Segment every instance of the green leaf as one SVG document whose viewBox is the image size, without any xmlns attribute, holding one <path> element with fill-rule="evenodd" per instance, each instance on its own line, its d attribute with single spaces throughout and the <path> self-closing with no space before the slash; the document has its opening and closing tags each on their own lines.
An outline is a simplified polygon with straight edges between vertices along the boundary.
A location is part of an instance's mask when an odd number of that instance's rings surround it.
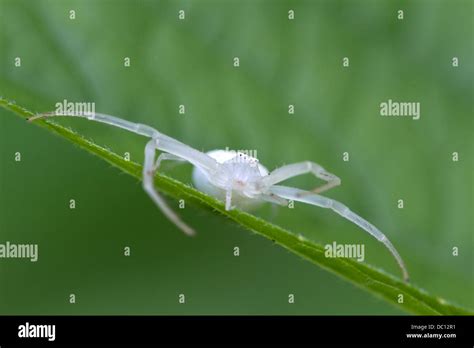
<svg viewBox="0 0 474 348">
<path fill-rule="evenodd" d="M 459 307 L 443 299 L 429 294 L 422 289 L 407 283 L 373 266 L 342 258 L 325 258 L 324 253 L 324 247 L 298 234 L 291 232 L 245 212 L 235 209 L 230 211 L 226 211 L 223 203 L 176 180 L 161 174 L 157 174 L 155 182 L 157 189 L 176 199 L 184 199 L 196 205 L 226 216 L 230 219 L 244 227 L 280 245 L 295 254 L 333 273 L 367 291 L 408 312 L 425 315 L 473 315 L 473 311 Z M 64 138 L 113 165 L 128 174 L 141 180 L 142 165 L 125 160 L 120 156 L 86 139 L 72 130 L 51 121 L 39 120 L 34 123 Z M 0 105 L 4 108 L 15 113 L 25 119 L 34 115 L 32 112 L 0 96 Z"/>
</svg>

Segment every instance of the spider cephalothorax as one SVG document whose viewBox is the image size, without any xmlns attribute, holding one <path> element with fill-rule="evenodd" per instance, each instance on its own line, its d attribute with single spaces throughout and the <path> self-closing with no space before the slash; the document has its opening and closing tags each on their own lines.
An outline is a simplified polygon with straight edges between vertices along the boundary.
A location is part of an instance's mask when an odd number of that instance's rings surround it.
<svg viewBox="0 0 474 348">
<path fill-rule="evenodd" d="M 239 152 L 223 150 L 214 150 L 207 153 L 207 155 L 215 159 L 219 165 L 215 172 L 210 175 L 198 167 L 195 167 L 193 171 L 193 182 L 199 190 L 225 201 L 230 194 L 231 199 L 226 201 L 231 202 L 236 206 L 243 209 L 248 209 L 253 208 L 259 205 L 261 201 L 255 200 L 261 193 L 260 187 L 262 178 L 268 175 L 268 170 L 254 158 Z"/>
</svg>

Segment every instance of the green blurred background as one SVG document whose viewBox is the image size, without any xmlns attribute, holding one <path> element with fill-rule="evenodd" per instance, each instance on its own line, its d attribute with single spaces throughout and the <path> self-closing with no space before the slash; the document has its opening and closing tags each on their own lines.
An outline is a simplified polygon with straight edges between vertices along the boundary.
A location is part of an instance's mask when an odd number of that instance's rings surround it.
<svg viewBox="0 0 474 348">
<path fill-rule="evenodd" d="M 260 161 L 271 169 L 293 161 L 314 160 L 341 177 L 344 184 L 326 194 L 343 202 L 384 231 L 406 261 L 413 283 L 463 306 L 474 307 L 473 257 L 473 145 L 472 140 L 473 52 L 472 1 L 209 1 L 34 1 L 0 0 L 0 94 L 35 112 L 51 111 L 59 100 L 96 102 L 96 110 L 147 124 L 198 149 L 257 149 Z M 39 243 L 39 261 L 0 259 L 0 314 L 402 314 L 398 309 L 220 217 L 191 206 L 179 213 L 199 231 L 197 238 L 187 238 L 158 211 L 137 181 L 90 154 L 4 110 L 0 110 L 1 162 L 0 243 Z M 332 212 L 298 203 L 294 209 L 263 207 L 254 213 L 321 243 L 365 243 L 366 261 L 399 276 L 397 265 L 383 245 Z M 133 161 L 142 162 L 145 138 L 85 120 L 58 119 L 96 142 L 122 154 L 129 151 Z M 379 104 L 387 99 L 421 102 L 421 120 L 380 117 Z M 190 184 L 190 165 L 162 167 L 170 175 Z M 305 175 L 287 184 L 308 188 L 315 186 L 314 178 Z M 342 68 L 342 57 L 350 58 L 350 67 Z M 71 197 L 78 203 L 75 211 L 68 208 Z M 131 246 L 131 257 L 123 256 L 123 247 Z M 179 293 L 186 294 L 186 304 L 178 304 Z M 289 9 L 295 10 L 295 21 L 287 20 Z M 233 68 L 233 57 L 240 57 L 240 68 Z M 295 104 L 295 115 L 288 115 L 288 104 Z M 459 152 L 460 162 L 451 161 L 453 151 Z M 22 67 L 14 67 L 14 57 L 21 57 Z M 180 103 L 186 106 L 186 115 L 177 113 Z M 397 199 L 404 199 L 405 209 L 397 209 Z M 177 20 L 180 9 L 185 10 L 186 20 Z M 17 150 L 22 153 L 22 162 L 13 161 Z M 68 304 L 70 293 L 76 294 L 76 304 Z M 459 57 L 459 68 L 452 67 L 452 57 Z M 240 246 L 240 257 L 233 256 L 233 246 Z M 295 294 L 295 304 L 288 304 L 288 293 Z M 398 9 L 404 9 L 404 20 L 397 20 Z M 350 152 L 350 162 L 343 162 L 342 153 Z M 76 10 L 76 20 L 69 20 L 69 10 Z M 124 67 L 124 57 L 131 57 L 131 67 Z M 460 256 L 451 256 L 456 245 Z"/>
</svg>

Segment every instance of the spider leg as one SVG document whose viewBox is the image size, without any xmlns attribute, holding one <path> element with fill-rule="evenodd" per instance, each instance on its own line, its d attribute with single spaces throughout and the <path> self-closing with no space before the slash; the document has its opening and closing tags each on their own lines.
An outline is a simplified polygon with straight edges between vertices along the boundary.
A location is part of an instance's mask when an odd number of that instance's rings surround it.
<svg viewBox="0 0 474 348">
<path fill-rule="evenodd" d="M 163 199 L 156 191 L 154 187 L 154 181 L 155 167 L 154 160 L 156 153 L 156 139 L 151 139 L 147 144 L 145 148 L 145 159 L 143 169 L 143 187 L 144 189 L 150 197 L 161 210 L 165 216 L 184 232 L 186 234 L 191 236 L 195 234 L 195 231 L 181 220 L 179 216 L 173 211 Z"/>
<path fill-rule="evenodd" d="M 64 114 L 53 112 L 46 113 L 41 113 L 29 118 L 28 121 L 34 121 L 38 119 L 48 118 L 53 117 L 77 117 L 84 118 L 98 122 L 103 123 L 119 128 L 121 128 L 134 133 L 152 138 L 155 138 L 161 135 L 157 130 L 149 126 L 143 124 L 131 122 L 120 118 L 115 116 L 105 114 L 97 113 L 81 113 L 77 114 L 71 113 L 64 113 Z"/>
<path fill-rule="evenodd" d="M 293 177 L 305 174 L 310 173 L 319 178 L 327 182 L 327 183 L 314 189 L 310 192 L 321 193 L 341 184 L 341 181 L 339 177 L 327 171 L 321 166 L 314 162 L 306 161 L 304 162 L 300 162 L 283 166 L 274 170 L 267 176 L 262 179 L 263 183 L 268 187 Z"/>
<path fill-rule="evenodd" d="M 276 207 L 276 205 L 285 206 L 287 206 L 289 202 L 288 201 L 288 200 L 281 197 L 272 193 L 268 194 L 263 194 L 259 197 L 263 200 L 270 203 L 273 203 L 272 207 Z"/>
<path fill-rule="evenodd" d="M 231 210 L 232 193 L 232 189 L 231 188 L 227 190 L 226 191 L 225 204 L 225 208 L 227 211 Z"/>
<path fill-rule="evenodd" d="M 29 118 L 29 121 L 33 121 L 39 119 L 54 117 L 79 117 L 121 128 L 134 133 L 154 139 L 156 140 L 155 147 L 160 150 L 177 156 L 199 167 L 208 173 L 216 169 L 218 165 L 216 161 L 211 157 L 173 138 L 161 133 L 152 127 L 143 124 L 131 122 L 114 116 L 98 113 L 76 113 L 78 114 L 49 112 L 50 113 L 43 113 Z"/>
<path fill-rule="evenodd" d="M 276 185 L 269 188 L 270 192 L 283 198 L 301 202 L 325 208 L 331 209 L 343 217 L 357 225 L 386 246 L 396 260 L 402 271 L 404 280 L 408 282 L 409 278 L 408 272 L 402 259 L 398 252 L 388 238 L 378 229 L 373 225 L 355 213 L 351 211 L 348 207 L 341 203 L 332 199 L 311 192 L 289 187 Z"/>
<path fill-rule="evenodd" d="M 175 155 L 167 153 L 161 153 L 158 157 L 153 167 L 153 170 L 156 171 L 159 167 L 162 161 L 165 160 L 170 160 L 182 162 L 185 162 L 185 160 Z"/>
<path fill-rule="evenodd" d="M 132 122 L 110 115 L 92 112 L 90 113 L 66 113 L 50 112 L 35 115 L 27 120 L 31 121 L 46 118 L 62 116 L 71 117 L 79 117 L 121 128 L 131 132 L 151 138 L 145 148 L 145 159 L 143 169 L 143 185 L 144 189 L 156 204 L 169 219 L 188 235 L 194 235 L 195 231 L 182 221 L 179 217 L 166 203 L 156 191 L 154 187 L 154 175 L 162 160 L 169 159 L 187 161 L 203 170 L 207 175 L 211 175 L 217 169 L 219 165 L 215 159 L 173 138 L 161 133 L 152 127 L 142 124 Z M 156 162 L 154 161 L 156 149 L 167 153 L 159 156 Z"/>
</svg>

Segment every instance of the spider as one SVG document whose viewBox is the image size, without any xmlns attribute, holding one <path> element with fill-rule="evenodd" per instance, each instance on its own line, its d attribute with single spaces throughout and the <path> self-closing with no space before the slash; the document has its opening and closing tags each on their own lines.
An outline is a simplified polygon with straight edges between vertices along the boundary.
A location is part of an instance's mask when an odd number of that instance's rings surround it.
<svg viewBox="0 0 474 348">
<path fill-rule="evenodd" d="M 197 189 L 225 202 L 225 210 L 233 209 L 232 203 L 236 206 L 243 209 L 250 209 L 264 202 L 268 202 L 280 205 L 287 205 L 289 201 L 296 201 L 324 208 L 328 208 L 357 225 L 386 246 L 396 260 L 401 269 L 405 282 L 409 279 L 408 272 L 400 255 L 388 238 L 372 224 L 352 211 L 345 205 L 337 201 L 320 195 L 321 193 L 341 184 L 341 180 L 335 175 L 327 171 L 321 166 L 315 162 L 307 161 L 285 165 L 270 172 L 255 158 L 239 152 L 220 150 L 215 150 L 204 153 L 162 133 L 147 125 L 131 122 L 114 116 L 97 113 L 65 113 L 52 112 L 39 114 L 30 118 L 29 121 L 56 116 L 69 116 L 80 117 L 114 126 L 150 138 L 145 147 L 145 154 L 143 169 L 143 187 L 146 192 L 163 213 L 170 220 L 187 235 L 193 236 L 196 232 L 184 222 L 180 218 L 167 204 L 154 188 L 154 175 L 163 160 L 186 161 L 194 166 L 192 177 Z M 325 184 L 311 191 L 307 191 L 292 187 L 277 185 L 288 179 L 303 174 L 311 174 L 320 179 L 325 180 Z M 156 159 L 156 150 L 163 151 Z"/>
</svg>

